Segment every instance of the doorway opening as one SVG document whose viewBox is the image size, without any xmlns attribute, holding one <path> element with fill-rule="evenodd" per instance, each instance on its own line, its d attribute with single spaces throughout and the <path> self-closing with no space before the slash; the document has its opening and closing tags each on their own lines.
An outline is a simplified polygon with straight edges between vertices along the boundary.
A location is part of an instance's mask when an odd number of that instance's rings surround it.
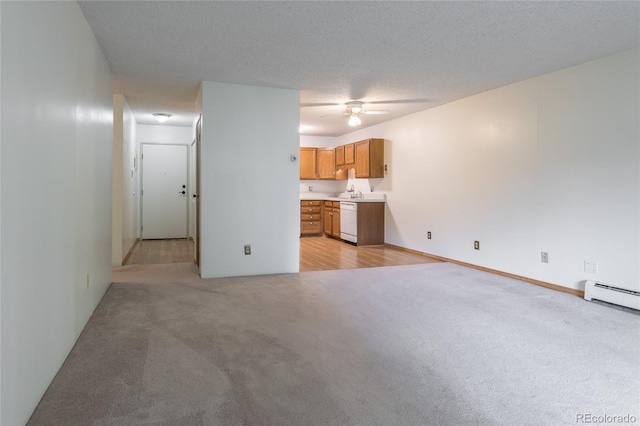
<svg viewBox="0 0 640 426">
<path fill-rule="evenodd" d="M 133 250 L 125 265 L 142 264 L 158 264 L 194 262 L 194 240 L 186 238 L 184 239 L 166 239 L 140 240 Z"/>
<path fill-rule="evenodd" d="M 195 254 L 193 234 L 190 217 L 192 207 L 190 201 L 192 182 L 190 171 L 193 167 L 190 152 L 190 147 L 186 145 L 142 143 L 141 167 L 140 216 L 140 239 L 125 264 L 152 264 L 186 262 L 194 262 Z"/>
</svg>

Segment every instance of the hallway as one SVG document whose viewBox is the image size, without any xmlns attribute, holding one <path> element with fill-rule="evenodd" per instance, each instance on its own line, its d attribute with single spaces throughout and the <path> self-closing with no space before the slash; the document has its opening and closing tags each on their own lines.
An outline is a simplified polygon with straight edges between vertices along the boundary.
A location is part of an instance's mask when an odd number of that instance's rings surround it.
<svg viewBox="0 0 640 426">
<path fill-rule="evenodd" d="M 160 239 L 156 240 L 146 240 L 138 241 L 132 251 L 130 257 L 122 265 L 145 264 L 165 264 L 172 263 L 193 262 L 194 258 L 194 241 L 190 239 Z"/>
</svg>

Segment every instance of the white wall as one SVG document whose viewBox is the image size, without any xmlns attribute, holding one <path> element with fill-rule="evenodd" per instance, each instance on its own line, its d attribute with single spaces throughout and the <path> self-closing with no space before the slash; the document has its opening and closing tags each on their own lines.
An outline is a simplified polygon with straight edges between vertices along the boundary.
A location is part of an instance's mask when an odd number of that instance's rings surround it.
<svg viewBox="0 0 640 426">
<path fill-rule="evenodd" d="M 113 97 L 114 112 L 113 135 L 112 215 L 112 266 L 121 266 L 123 260 L 135 243 L 138 232 L 137 220 L 138 202 L 138 185 L 139 181 L 137 163 L 134 166 L 134 160 L 138 154 L 136 133 L 137 125 L 133 113 L 124 96 L 116 93 Z"/>
<path fill-rule="evenodd" d="M 2 290 L 2 275 L 0 272 L 0 423 L 2 418 L 2 296 L 1 298 Z M 2 186 L 2 133 L 0 130 L 0 237 L 2 234 L 2 194 L 1 190 Z M 0 2 L 0 99 L 2 99 L 2 74 L 1 72 L 2 68 L 1 63 L 2 53 L 1 55 L 2 37 L 1 25 L 2 19 L 2 2 Z M 0 268 L 2 264 L 1 248 L 3 244 L 0 244 Z M 0 129 L 2 129 L 2 115 L 0 112 Z"/>
<path fill-rule="evenodd" d="M 301 147 L 336 147 L 336 138 L 328 136 L 318 136 L 302 135 L 302 133 L 299 137 L 299 142 Z"/>
<path fill-rule="evenodd" d="M 123 159 L 122 178 L 123 186 L 122 209 L 122 255 L 126 256 L 135 243 L 138 233 L 137 213 L 139 209 L 139 178 L 137 132 L 137 124 L 132 111 L 125 98 L 123 112 L 123 148 L 122 155 Z"/>
<path fill-rule="evenodd" d="M 71 2 L 3 2 L 1 20 L 2 44 L 2 104 L 1 211 L 2 353 L 2 410 L 0 424 L 16 425 L 25 423 L 74 344 L 79 334 L 111 282 L 111 188 L 112 110 L 111 74 L 103 55 L 78 5 Z M 86 275 L 90 274 L 90 287 L 86 288 Z"/>
<path fill-rule="evenodd" d="M 640 67 L 637 49 L 490 91 L 340 137 L 340 144 L 371 137 L 385 138 L 385 161 L 389 166 L 389 173 L 375 188 L 387 193 L 386 242 L 429 253 L 575 289 L 583 289 L 584 280 L 593 279 L 640 291 L 639 251 L 640 189 L 639 166 Z M 599 261 L 599 274 L 584 273 L 584 260 Z M 549 252 L 549 264 L 540 263 L 540 251 Z M 481 251 L 473 250 L 473 240 L 480 240 Z M 433 240 L 426 240 L 426 231 L 433 232 Z"/>
<path fill-rule="evenodd" d="M 193 131 L 191 127 L 179 126 L 173 126 L 168 124 L 156 125 L 148 125 L 138 124 L 137 129 L 137 136 L 139 143 L 178 144 L 189 145 L 193 140 Z"/>
<path fill-rule="evenodd" d="M 289 162 L 289 156 L 299 154 L 299 91 L 204 82 L 202 88 L 202 103 L 201 194 L 202 233 L 201 248 L 201 274 L 203 278 L 296 272 L 299 268 L 299 162 Z M 243 250 L 244 244 L 252 244 L 253 255 L 245 256 Z"/>
<path fill-rule="evenodd" d="M 124 164 L 123 159 L 124 119 L 124 104 L 125 100 L 123 95 L 117 94 L 113 96 L 113 133 L 112 156 L 112 234 L 112 266 L 121 266 L 123 258 L 123 227 L 122 223 L 123 217 L 122 213 L 123 209 L 123 174 Z"/>
<path fill-rule="evenodd" d="M 196 223 L 196 200 L 193 195 L 196 194 L 196 165 L 197 153 L 195 141 L 189 146 L 189 166 L 188 187 L 189 213 L 189 225 L 188 236 L 196 241 L 195 231 Z"/>
</svg>

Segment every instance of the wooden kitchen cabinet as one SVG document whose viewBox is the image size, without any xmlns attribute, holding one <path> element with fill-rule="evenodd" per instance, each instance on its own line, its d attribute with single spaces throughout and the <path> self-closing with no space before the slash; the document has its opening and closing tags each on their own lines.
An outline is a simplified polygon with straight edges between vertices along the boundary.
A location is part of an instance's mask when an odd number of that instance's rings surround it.
<svg viewBox="0 0 640 426">
<path fill-rule="evenodd" d="M 333 202 L 332 219 L 332 224 L 331 235 L 336 238 L 340 239 L 340 202 Z"/>
<path fill-rule="evenodd" d="M 318 148 L 306 147 L 300 148 L 300 180 L 306 180 L 327 179 L 344 180 L 348 179 L 348 169 L 355 168 L 355 178 L 384 178 L 384 139 L 368 139 L 361 141 L 332 148 Z"/>
<path fill-rule="evenodd" d="M 353 166 L 355 163 L 354 147 L 354 143 L 342 145 L 335 148 L 336 167 L 345 166 Z"/>
<path fill-rule="evenodd" d="M 384 245 L 385 232 L 384 225 L 385 203 L 381 202 L 369 202 L 365 203 L 358 203 L 357 212 L 357 245 L 361 246 Z"/>
<path fill-rule="evenodd" d="M 345 146 L 343 145 L 344 146 L 339 146 L 335 148 L 335 157 L 336 163 L 335 161 L 336 168 L 345 164 Z"/>
<path fill-rule="evenodd" d="M 384 177 L 384 139 L 368 139 L 354 143 L 355 151 L 355 178 L 380 178 Z"/>
<path fill-rule="evenodd" d="M 348 169 L 355 168 L 355 143 L 343 145 L 335 148 L 336 154 L 336 163 L 335 180 L 346 180 L 348 177 Z"/>
<path fill-rule="evenodd" d="M 340 238 L 340 202 L 325 201 L 324 212 L 324 232 L 327 236 L 331 236 L 336 238 Z"/>
<path fill-rule="evenodd" d="M 300 180 L 309 179 L 317 179 L 318 174 L 317 171 L 317 148 L 309 148 L 305 147 L 300 149 Z"/>
<path fill-rule="evenodd" d="M 348 166 L 351 166 L 355 164 L 355 158 L 354 143 L 344 145 L 344 164 Z"/>
<path fill-rule="evenodd" d="M 336 170 L 335 149 L 333 148 L 317 148 L 317 179 L 335 179 Z"/>
<path fill-rule="evenodd" d="M 322 222 L 322 201 L 318 200 L 300 200 L 300 236 L 315 235 L 321 235 L 323 231 Z"/>
</svg>

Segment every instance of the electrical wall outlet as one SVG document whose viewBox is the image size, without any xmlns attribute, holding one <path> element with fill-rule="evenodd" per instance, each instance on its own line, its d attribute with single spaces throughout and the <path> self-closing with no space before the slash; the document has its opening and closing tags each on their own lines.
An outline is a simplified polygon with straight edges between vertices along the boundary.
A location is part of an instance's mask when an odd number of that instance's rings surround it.
<svg viewBox="0 0 640 426">
<path fill-rule="evenodd" d="M 584 264 L 584 271 L 588 273 L 598 274 L 598 262 L 594 261 L 586 261 L 585 259 Z"/>
<path fill-rule="evenodd" d="M 386 163 L 384 166 L 384 173 L 387 174 L 388 172 L 388 166 Z"/>
<path fill-rule="evenodd" d="M 244 247 L 244 254 L 247 255 L 251 255 L 251 246 L 250 244 L 246 244 Z"/>
<path fill-rule="evenodd" d="M 546 252 L 541 252 L 541 262 L 544 263 L 549 263 L 548 253 Z"/>
<path fill-rule="evenodd" d="M 430 231 L 428 232 L 427 233 L 427 239 L 431 239 L 432 237 L 432 235 Z"/>
<path fill-rule="evenodd" d="M 480 245 L 479 241 L 475 240 L 477 241 L 474 241 L 474 249 L 476 250 L 480 250 Z"/>
</svg>

